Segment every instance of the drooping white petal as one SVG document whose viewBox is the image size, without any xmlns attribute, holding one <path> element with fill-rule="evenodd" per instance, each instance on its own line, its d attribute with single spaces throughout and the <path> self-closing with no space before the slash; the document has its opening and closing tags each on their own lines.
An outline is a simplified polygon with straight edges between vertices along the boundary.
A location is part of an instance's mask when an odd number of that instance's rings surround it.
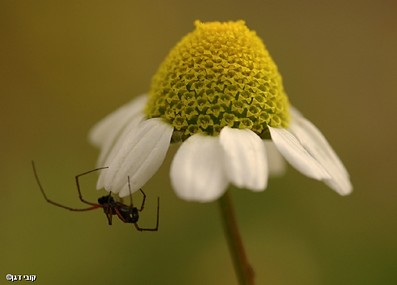
<svg viewBox="0 0 397 285">
<path fill-rule="evenodd" d="M 304 148 L 317 160 L 328 173 L 330 177 L 325 179 L 324 182 L 330 187 L 342 195 L 346 195 L 352 192 L 352 186 L 349 178 L 349 174 L 340 160 L 321 132 L 309 121 L 305 118 L 296 110 L 292 109 L 291 111 L 292 117 L 290 128 L 291 132 L 295 135 Z"/>
<path fill-rule="evenodd" d="M 143 113 L 138 115 L 130 119 L 132 120 L 126 124 L 123 129 L 120 129 L 116 136 L 106 141 L 101 149 L 97 162 L 97 166 L 100 167 L 104 165 L 109 165 L 109 161 L 111 161 L 115 154 L 123 143 L 124 143 L 125 139 L 129 134 L 134 132 L 143 121 L 144 117 Z"/>
<path fill-rule="evenodd" d="M 220 197 L 226 189 L 228 182 L 225 171 L 223 161 L 223 151 L 218 137 L 205 136 L 197 134 L 188 138 L 179 148 L 172 162 L 170 172 L 171 182 L 178 197 L 186 200 L 204 202 L 212 201 Z"/>
<path fill-rule="evenodd" d="M 140 124 L 144 121 L 144 117 L 143 113 L 136 116 L 121 130 L 117 137 L 114 141 L 109 141 L 101 150 L 97 164 L 99 166 L 105 165 L 109 165 L 112 161 L 115 156 L 118 152 L 120 148 L 126 140 L 132 134 L 136 133 L 139 128 Z"/>
<path fill-rule="evenodd" d="M 268 171 L 265 145 L 261 138 L 249 129 L 235 129 L 228 127 L 224 127 L 220 133 L 219 139 L 224 151 L 224 159 L 226 172 L 230 181 L 236 186 L 240 188 L 246 188 L 255 191 L 262 191 L 267 187 Z"/>
<path fill-rule="evenodd" d="M 288 162 L 299 171 L 303 174 L 307 176 L 318 180 L 329 179 L 330 177 L 324 169 L 305 149 L 292 133 L 286 129 L 269 127 L 269 130 L 273 141 L 276 147 Z"/>
<path fill-rule="evenodd" d="M 110 168 L 105 171 L 101 172 L 98 182 L 97 187 L 104 187 L 105 189 L 114 193 L 119 193 L 120 198 L 126 196 L 142 187 L 154 174 L 162 164 L 170 144 L 171 137 L 174 129 L 168 124 L 157 118 L 145 120 L 134 129 L 124 136 L 123 141 L 113 157 L 109 157 L 107 164 Z M 128 188 L 127 180 L 130 176 L 131 189 Z"/>
<path fill-rule="evenodd" d="M 107 116 L 96 124 L 91 130 L 89 134 L 89 138 L 90 142 L 101 149 L 97 164 L 99 166 L 103 166 L 106 158 L 109 154 L 110 151 L 121 134 L 126 132 L 126 128 L 131 129 L 144 119 L 143 110 L 147 100 L 147 95 L 142 95 L 129 102 Z"/>
<path fill-rule="evenodd" d="M 115 111 L 109 114 L 93 126 L 89 133 L 89 139 L 91 143 L 98 147 L 102 147 L 104 142 L 110 137 L 115 137 L 110 134 L 117 133 L 121 129 L 122 129 L 127 122 L 138 113 L 142 113 L 143 108 L 147 101 L 147 95 L 142 95 L 135 98 L 128 103 L 122 106 Z"/>
<path fill-rule="evenodd" d="M 277 149 L 274 144 L 271 140 L 264 140 L 267 156 L 268 160 L 269 176 L 279 176 L 284 174 L 286 169 L 286 165 L 285 161 L 280 153 Z"/>
</svg>

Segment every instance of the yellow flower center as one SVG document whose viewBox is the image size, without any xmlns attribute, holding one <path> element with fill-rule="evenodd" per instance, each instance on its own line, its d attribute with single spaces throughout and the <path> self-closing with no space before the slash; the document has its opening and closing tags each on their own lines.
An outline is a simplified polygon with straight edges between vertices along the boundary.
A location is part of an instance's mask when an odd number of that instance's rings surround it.
<svg viewBox="0 0 397 285">
<path fill-rule="evenodd" d="M 194 134 L 199 133 L 216 136 L 224 126 L 243 129 L 249 128 L 263 138 L 269 138 L 268 126 L 275 127 L 287 127 L 289 120 L 289 102 L 283 88 L 281 77 L 276 66 L 263 43 L 256 33 L 247 28 L 244 21 L 230 22 L 214 22 L 204 23 L 195 21 L 196 29 L 184 37 L 170 52 L 153 77 L 145 113 L 148 118 L 160 117 L 174 127 L 173 142 L 182 141 Z"/>
</svg>

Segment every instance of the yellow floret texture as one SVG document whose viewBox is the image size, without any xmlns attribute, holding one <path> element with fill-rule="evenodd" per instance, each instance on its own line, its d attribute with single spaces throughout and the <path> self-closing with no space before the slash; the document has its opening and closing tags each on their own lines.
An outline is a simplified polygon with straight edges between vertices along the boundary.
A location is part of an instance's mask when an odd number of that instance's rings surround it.
<svg viewBox="0 0 397 285">
<path fill-rule="evenodd" d="M 218 135 L 221 129 L 225 126 L 242 129 L 248 128 L 263 138 L 269 138 L 267 126 L 278 127 L 287 127 L 289 120 L 289 106 L 288 99 L 284 91 L 281 77 L 276 66 L 263 43 L 256 33 L 247 28 L 244 21 L 230 22 L 212 22 L 204 23 L 195 21 L 196 29 L 184 37 L 170 52 L 153 77 L 148 100 L 145 111 L 147 118 L 159 117 L 163 119 L 174 127 L 173 141 L 183 141 L 193 134 L 200 133 L 213 136 Z"/>
</svg>

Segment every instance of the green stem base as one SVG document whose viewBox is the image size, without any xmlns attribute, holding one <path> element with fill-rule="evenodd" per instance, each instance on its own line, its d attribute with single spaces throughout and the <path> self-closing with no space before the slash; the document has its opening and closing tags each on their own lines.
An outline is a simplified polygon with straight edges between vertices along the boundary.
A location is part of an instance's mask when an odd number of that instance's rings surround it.
<svg viewBox="0 0 397 285">
<path fill-rule="evenodd" d="M 254 285 L 254 272 L 248 261 L 242 241 L 238 228 L 229 191 L 227 191 L 219 200 L 219 202 L 224 229 L 225 234 L 233 262 L 236 274 L 238 278 L 240 285 Z"/>
</svg>

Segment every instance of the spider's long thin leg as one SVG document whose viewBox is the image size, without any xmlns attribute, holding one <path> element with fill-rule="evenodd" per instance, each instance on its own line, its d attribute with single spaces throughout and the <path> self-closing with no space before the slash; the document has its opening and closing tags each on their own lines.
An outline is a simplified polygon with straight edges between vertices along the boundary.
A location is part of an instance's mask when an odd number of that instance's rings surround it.
<svg viewBox="0 0 397 285">
<path fill-rule="evenodd" d="M 106 215 L 108 221 L 108 225 L 112 225 L 112 219 L 113 215 L 112 210 L 111 208 L 107 208 L 105 211 L 105 215 Z"/>
<path fill-rule="evenodd" d="M 159 210 L 160 206 L 159 197 L 157 199 L 157 215 L 156 226 L 153 228 L 142 228 L 136 223 L 137 222 L 133 223 L 135 227 L 138 231 L 158 231 L 159 223 Z M 139 212 L 143 211 L 146 198 L 146 195 L 141 188 L 140 190 L 143 196 L 142 204 L 141 205 L 140 209 L 138 209 Z M 130 208 L 133 208 L 132 199 L 131 189 L 130 184 L 130 178 L 128 175 L 128 185 L 130 193 Z"/>
<path fill-rule="evenodd" d="M 144 193 L 142 189 L 139 189 L 143 196 L 142 205 L 141 203 L 141 208 L 139 210 L 140 212 L 143 211 L 146 198 L 146 194 Z"/>
<path fill-rule="evenodd" d="M 157 215 L 156 226 L 153 228 L 142 228 L 136 223 L 134 223 L 135 228 L 139 231 L 158 231 L 159 225 L 159 217 L 160 201 L 158 196 L 157 201 Z"/>
<path fill-rule="evenodd" d="M 60 203 L 55 202 L 48 198 L 43 188 L 38 176 L 34 161 L 32 161 L 32 166 L 35 178 L 41 192 L 44 198 L 47 202 L 56 206 L 59 207 L 72 211 L 87 211 L 95 209 L 99 207 L 97 204 L 89 203 L 90 206 L 91 204 L 91 207 L 85 208 L 74 208 L 60 204 Z"/>
<path fill-rule="evenodd" d="M 109 167 L 101 167 L 76 175 L 75 178 L 76 184 L 79 196 L 79 199 L 84 203 L 93 206 L 98 204 L 94 203 L 85 200 L 82 195 L 80 187 L 79 180 L 80 177 L 91 173 L 97 171 L 108 168 Z"/>
<path fill-rule="evenodd" d="M 133 204 L 132 195 L 130 183 L 130 178 L 129 176 L 127 177 L 128 185 L 129 192 L 130 196 L 129 194 L 130 202 L 130 208 L 133 208 Z"/>
</svg>

